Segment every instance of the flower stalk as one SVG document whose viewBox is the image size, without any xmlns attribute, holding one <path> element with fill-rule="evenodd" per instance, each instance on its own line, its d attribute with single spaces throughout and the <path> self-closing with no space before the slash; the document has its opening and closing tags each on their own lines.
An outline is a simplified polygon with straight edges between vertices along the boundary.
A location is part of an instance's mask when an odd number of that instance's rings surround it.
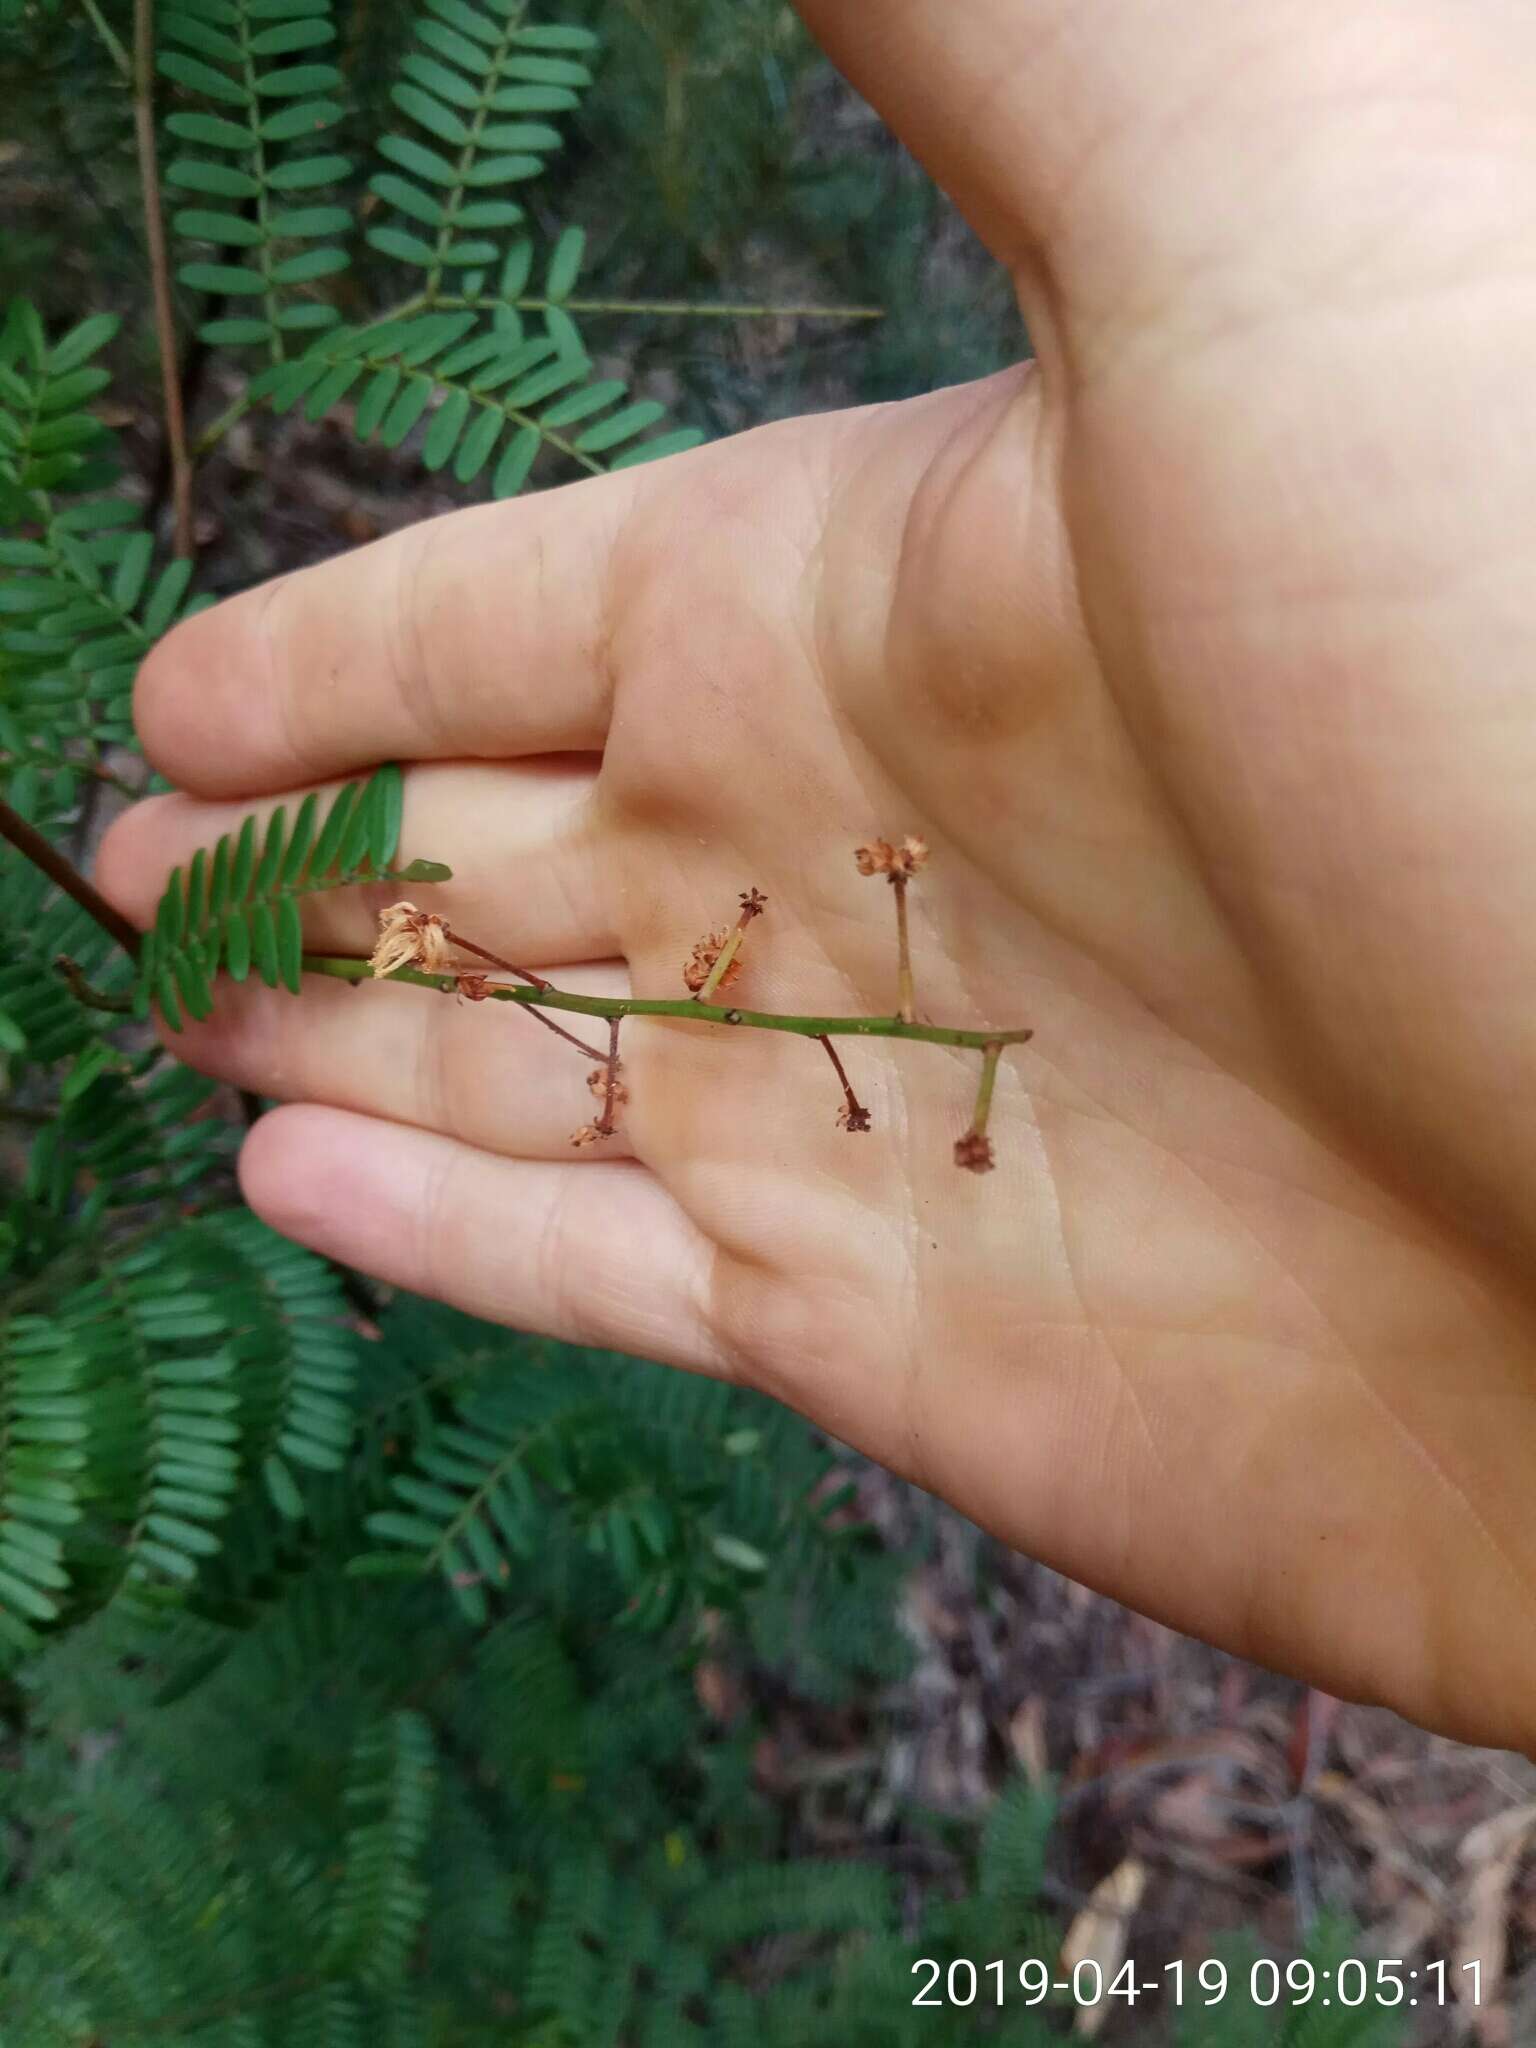
<svg viewBox="0 0 1536 2048">
<path fill-rule="evenodd" d="M 693 957 L 685 969 L 685 982 L 696 991 L 696 1001 L 707 1002 L 724 985 L 735 979 L 739 969 L 739 957 L 748 926 L 766 909 L 767 899 L 754 887 L 740 895 L 740 912 L 736 925 L 725 936 L 713 932 L 695 947 Z M 701 981 L 697 979 L 701 969 L 705 970 Z"/>
<path fill-rule="evenodd" d="M 898 1018 L 902 1023 L 915 1023 L 914 987 L 909 934 L 907 900 L 907 884 L 926 864 L 929 854 L 928 844 L 920 836 L 908 835 L 898 847 L 882 839 L 876 839 L 856 849 L 855 858 L 860 874 L 866 876 L 885 875 L 892 887 L 895 901 L 898 949 Z"/>
<path fill-rule="evenodd" d="M 838 1125 L 852 1133 L 868 1132 L 871 1128 L 871 1116 L 867 1107 L 859 1103 L 842 1062 L 829 1036 L 822 1034 L 819 1040 L 832 1064 L 844 1093 L 845 1101 L 837 1116 Z"/>
<path fill-rule="evenodd" d="M 996 1165 L 992 1144 L 987 1132 L 997 1072 L 1003 1045 L 1002 1040 L 994 1040 L 985 1047 L 983 1064 L 970 1127 L 955 1143 L 954 1154 L 956 1166 L 978 1173 L 990 1171 Z"/>
<path fill-rule="evenodd" d="M 911 1023 L 915 1021 L 914 992 L 907 909 L 907 876 L 894 873 L 891 878 L 895 902 L 898 943 L 898 1015 L 902 1022 Z"/>
</svg>

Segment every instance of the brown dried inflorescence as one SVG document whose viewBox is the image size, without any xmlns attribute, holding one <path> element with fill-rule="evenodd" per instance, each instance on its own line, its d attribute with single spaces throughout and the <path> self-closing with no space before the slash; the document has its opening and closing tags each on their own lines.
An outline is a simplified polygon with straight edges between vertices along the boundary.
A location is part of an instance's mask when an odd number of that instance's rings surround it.
<svg viewBox="0 0 1536 2048">
<path fill-rule="evenodd" d="M 907 835 L 898 847 L 880 838 L 855 849 L 855 858 L 859 873 L 865 876 L 884 875 L 892 881 L 909 879 L 917 874 L 927 862 L 929 855 L 928 843 L 917 835 Z"/>
<path fill-rule="evenodd" d="M 596 1143 L 613 1135 L 612 1129 L 605 1129 L 596 1124 L 586 1124 L 572 1133 L 569 1141 L 573 1147 L 579 1148 Z"/>
<path fill-rule="evenodd" d="M 836 1120 L 839 1126 L 853 1133 L 868 1132 L 871 1128 L 871 1116 L 868 1108 L 855 1103 L 844 1103 L 837 1111 Z"/>
<path fill-rule="evenodd" d="M 587 1084 L 591 1092 L 601 1101 L 608 1100 L 608 1066 L 602 1065 L 591 1070 L 587 1077 Z M 615 1076 L 611 1101 L 615 1107 L 629 1101 L 628 1088 L 620 1077 L 624 1068 L 621 1061 L 614 1069 Z"/>
<path fill-rule="evenodd" d="M 448 965 L 448 940 L 446 920 L 434 913 L 424 912 L 407 900 L 388 907 L 379 913 L 379 937 L 370 960 L 373 977 L 381 978 L 404 968 L 430 973 L 442 972 Z"/>
<path fill-rule="evenodd" d="M 685 984 L 691 992 L 696 993 L 703 988 L 731 933 L 725 930 L 715 930 L 696 942 L 683 971 Z M 728 988 L 739 976 L 742 964 L 739 952 L 729 963 L 717 984 L 717 988 Z"/>
<path fill-rule="evenodd" d="M 957 1167 L 980 1174 L 993 1170 L 995 1161 L 991 1140 L 986 1135 L 971 1130 L 955 1141 L 954 1160 Z"/>
</svg>

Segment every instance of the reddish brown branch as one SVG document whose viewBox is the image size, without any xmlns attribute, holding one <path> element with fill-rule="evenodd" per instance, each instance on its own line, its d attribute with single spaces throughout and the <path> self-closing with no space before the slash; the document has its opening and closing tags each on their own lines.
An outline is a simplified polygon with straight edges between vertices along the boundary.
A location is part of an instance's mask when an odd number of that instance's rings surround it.
<svg viewBox="0 0 1536 2048">
<path fill-rule="evenodd" d="M 194 552 L 191 462 L 187 446 L 168 253 L 164 227 L 155 130 L 154 93 L 154 0 L 135 0 L 133 81 L 134 125 L 161 380 L 166 442 L 172 480 L 175 554 L 190 559 Z"/>
<path fill-rule="evenodd" d="M 622 1018 L 614 1017 L 609 1020 L 609 1048 L 607 1056 L 603 1106 L 601 1115 L 596 1128 L 603 1137 L 614 1134 L 613 1116 L 619 1066 L 619 1037 Z"/>
<path fill-rule="evenodd" d="M 137 929 L 113 907 L 50 841 L 9 805 L 0 800 L 0 838 L 4 838 L 77 903 L 136 961 L 141 942 Z"/>
<path fill-rule="evenodd" d="M 858 1101 L 840 1057 L 828 1036 L 822 1034 L 818 1040 L 830 1059 L 845 1096 L 845 1106 L 839 1113 L 838 1120 L 841 1126 L 851 1132 L 868 1132 L 871 1127 L 870 1111 Z"/>
</svg>

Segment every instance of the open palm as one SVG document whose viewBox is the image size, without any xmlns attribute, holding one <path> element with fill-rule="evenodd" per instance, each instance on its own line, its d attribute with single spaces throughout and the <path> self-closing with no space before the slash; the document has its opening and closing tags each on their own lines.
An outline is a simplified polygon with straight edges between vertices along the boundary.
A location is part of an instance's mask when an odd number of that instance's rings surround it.
<svg viewBox="0 0 1536 2048">
<path fill-rule="evenodd" d="M 456 869 L 432 904 L 477 941 L 589 991 L 678 995 L 689 947 L 754 885 L 770 898 L 736 992 L 755 1008 L 889 1010 L 895 996 L 890 891 L 854 870 L 859 841 L 921 831 L 934 853 L 911 901 L 919 1014 L 964 1026 L 1036 1026 L 999 1078 L 992 1175 L 954 1169 L 977 1062 L 930 1046 L 854 1044 L 846 1057 L 874 1131 L 841 1131 L 831 1069 L 806 1041 L 643 1019 L 626 1025 L 624 1127 L 602 1157 L 568 1146 L 592 1108 L 582 1060 L 525 1018 L 394 987 L 231 990 L 179 1047 L 199 1065 L 296 1104 L 263 1120 L 242 1160 L 246 1195 L 276 1226 L 364 1269 L 501 1319 L 753 1382 L 946 1497 L 1009 1541 L 1185 1629 L 1482 1740 L 1529 1742 L 1536 1446 L 1536 720 L 1525 681 L 1536 639 L 1529 567 L 1536 456 L 1528 381 L 1536 132 L 1486 108 L 1515 107 L 1506 9 L 1411 0 L 1372 38 L 1344 7 L 1189 4 L 1178 47 L 1135 0 L 1074 7 L 887 0 L 878 36 L 831 0 L 805 9 L 1015 268 L 1039 363 L 903 405 L 786 423 L 625 476 L 436 521 L 198 616 L 156 651 L 138 693 L 147 750 L 190 794 L 140 806 L 106 842 L 105 886 L 144 918 L 171 863 L 261 802 L 392 757 L 409 762 L 404 849 Z M 317 904 L 310 942 L 365 953 L 377 901 Z"/>
</svg>

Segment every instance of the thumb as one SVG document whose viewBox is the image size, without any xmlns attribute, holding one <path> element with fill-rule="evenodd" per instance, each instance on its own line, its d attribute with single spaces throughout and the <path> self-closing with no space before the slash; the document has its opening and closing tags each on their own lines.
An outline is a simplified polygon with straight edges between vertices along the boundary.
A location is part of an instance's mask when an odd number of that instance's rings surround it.
<svg viewBox="0 0 1536 2048">
<path fill-rule="evenodd" d="M 1318 166 L 1348 172 L 1351 153 L 1388 141 L 1360 117 L 1374 100 L 1385 113 L 1433 95 L 1448 76 L 1493 81 L 1513 60 L 1506 9 L 1487 0 L 1269 0 L 1260 8 L 1219 0 L 863 0 L 796 0 L 800 14 L 829 56 L 929 170 L 1016 279 L 1026 319 L 1043 356 L 1050 325 L 1163 306 L 1169 293 L 1241 261 L 1257 236 L 1284 250 L 1298 231 L 1319 233 Z M 1536 55 L 1536 30 L 1515 37 L 1525 59 Z M 1370 185 L 1398 189 L 1378 165 Z"/>
</svg>

